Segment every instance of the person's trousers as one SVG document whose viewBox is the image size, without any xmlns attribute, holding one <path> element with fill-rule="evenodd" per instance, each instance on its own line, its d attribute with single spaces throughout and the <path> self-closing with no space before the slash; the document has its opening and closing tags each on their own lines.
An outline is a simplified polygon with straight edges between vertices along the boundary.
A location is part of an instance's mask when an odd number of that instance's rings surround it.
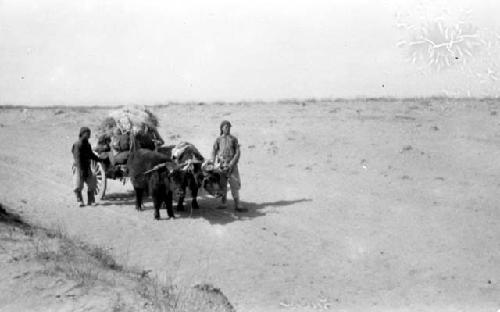
<svg viewBox="0 0 500 312">
<path fill-rule="evenodd" d="M 230 188 L 231 192 L 233 198 L 239 198 L 239 191 L 241 187 L 241 181 L 237 165 L 235 165 L 230 173 L 227 175 L 222 174 L 221 177 L 221 185 L 223 189 L 223 193 L 225 198 L 227 191 L 227 184 L 229 183 Z"/>
<path fill-rule="evenodd" d="M 73 172 L 73 176 L 74 192 L 80 193 L 84 187 L 84 183 L 88 184 L 87 185 L 87 191 L 90 192 L 95 192 L 96 187 L 97 183 L 96 177 L 90 172 L 88 177 L 84 177 L 81 172 L 78 168 L 75 168 Z"/>
</svg>

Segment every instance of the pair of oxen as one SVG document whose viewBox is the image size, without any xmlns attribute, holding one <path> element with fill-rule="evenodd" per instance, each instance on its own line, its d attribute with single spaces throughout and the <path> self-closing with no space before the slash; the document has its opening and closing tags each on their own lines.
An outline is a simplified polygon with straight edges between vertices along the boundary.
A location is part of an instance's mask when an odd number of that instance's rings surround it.
<svg viewBox="0 0 500 312">
<path fill-rule="evenodd" d="M 199 209 L 197 198 L 199 189 L 203 187 L 208 193 L 219 198 L 222 194 L 222 188 L 220 182 L 221 172 L 213 168 L 213 165 L 209 164 L 194 146 L 188 143 L 182 143 L 180 149 L 175 148 L 170 152 L 153 151 L 148 149 L 140 148 L 131 150 L 127 162 L 127 166 L 130 178 L 134 188 L 136 200 L 135 203 L 136 209 L 142 210 L 144 196 L 150 194 L 152 198 L 154 207 L 154 219 L 160 220 L 160 208 L 165 207 L 169 218 L 174 218 L 173 203 L 173 198 L 175 194 L 178 198 L 177 211 L 184 211 L 184 201 L 186 194 L 186 190 L 189 188 L 192 198 L 191 203 L 191 209 Z"/>
</svg>

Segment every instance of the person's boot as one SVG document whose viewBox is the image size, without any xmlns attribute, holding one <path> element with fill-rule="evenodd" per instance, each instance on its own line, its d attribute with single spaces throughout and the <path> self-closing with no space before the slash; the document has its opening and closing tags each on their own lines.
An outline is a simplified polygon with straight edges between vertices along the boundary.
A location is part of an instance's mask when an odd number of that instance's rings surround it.
<svg viewBox="0 0 500 312">
<path fill-rule="evenodd" d="M 218 206 L 217 209 L 226 209 L 227 207 L 227 195 L 225 194 L 223 194 L 221 198 L 221 205 Z"/>
<path fill-rule="evenodd" d="M 95 206 L 96 205 L 94 192 L 89 192 L 87 193 L 88 195 L 88 205 L 90 205 Z"/>
<path fill-rule="evenodd" d="M 181 212 L 185 211 L 184 202 L 184 198 L 182 197 L 180 197 L 178 201 L 176 209 L 177 209 L 177 211 Z"/>
<path fill-rule="evenodd" d="M 77 199 L 77 203 L 79 207 L 83 207 L 84 205 L 83 198 L 81 192 L 75 191 L 76 197 Z"/>
<path fill-rule="evenodd" d="M 191 205 L 192 209 L 196 210 L 200 209 L 198 203 L 196 199 L 193 199 L 191 203 Z"/>
<path fill-rule="evenodd" d="M 234 205 L 235 211 L 240 212 L 245 212 L 249 211 L 247 209 L 240 206 L 240 203 L 239 198 L 235 198 L 233 199 L 234 201 Z"/>
</svg>

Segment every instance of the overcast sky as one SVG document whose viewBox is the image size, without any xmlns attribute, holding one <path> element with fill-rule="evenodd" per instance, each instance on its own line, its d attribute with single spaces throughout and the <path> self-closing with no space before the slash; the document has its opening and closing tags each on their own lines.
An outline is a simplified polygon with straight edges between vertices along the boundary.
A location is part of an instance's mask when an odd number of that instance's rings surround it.
<svg viewBox="0 0 500 312">
<path fill-rule="evenodd" d="M 184 1 L 94 0 L 84 1 L 52 0 L 0 0 L 0 102 L 18 104 L 79 104 L 154 103 L 172 100 L 188 100 L 201 101 L 325 97 L 450 95 L 497 96 L 500 88 L 497 79 L 498 54 L 492 53 L 498 47 L 500 28 L 500 0 L 417 1 L 387 0 L 320 0 Z M 444 11 L 451 20 L 457 16 L 458 9 L 467 11 L 471 23 L 485 36 L 493 39 L 483 44 L 467 63 L 437 70 L 426 62 L 411 63 L 407 44 L 412 28 L 410 24 L 433 19 Z"/>
</svg>

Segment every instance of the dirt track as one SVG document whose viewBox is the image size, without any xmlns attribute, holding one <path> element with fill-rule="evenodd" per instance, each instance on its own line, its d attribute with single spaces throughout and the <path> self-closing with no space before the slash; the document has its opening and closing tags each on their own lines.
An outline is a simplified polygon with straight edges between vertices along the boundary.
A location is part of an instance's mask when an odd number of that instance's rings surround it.
<svg viewBox="0 0 500 312">
<path fill-rule="evenodd" d="M 109 247 L 120 263 L 150 269 L 160 276 L 182 283 L 210 282 L 220 288 L 239 311 L 308 310 L 325 309 L 355 311 L 419 310 L 424 311 L 497 311 L 500 307 L 500 212 L 498 208 L 500 163 L 500 104 L 486 101 L 425 101 L 416 102 L 343 102 L 290 105 L 279 104 L 171 106 L 155 110 L 161 121 L 160 133 L 169 144 L 184 140 L 194 143 L 207 156 L 222 119 L 229 119 L 242 146 L 240 169 L 243 181 L 242 198 L 250 213 L 243 214 L 216 210 L 217 201 L 206 197 L 200 201 L 202 209 L 190 217 L 183 214 L 176 220 L 153 222 L 153 211 L 135 212 L 129 187 L 111 181 L 109 191 L 112 196 L 96 207 L 76 208 L 71 190 L 71 146 L 81 125 L 89 125 L 93 130 L 109 110 L 0 110 L 0 201 L 22 213 L 26 219 L 48 226 L 62 226 L 71 234 L 91 243 Z"/>
</svg>

